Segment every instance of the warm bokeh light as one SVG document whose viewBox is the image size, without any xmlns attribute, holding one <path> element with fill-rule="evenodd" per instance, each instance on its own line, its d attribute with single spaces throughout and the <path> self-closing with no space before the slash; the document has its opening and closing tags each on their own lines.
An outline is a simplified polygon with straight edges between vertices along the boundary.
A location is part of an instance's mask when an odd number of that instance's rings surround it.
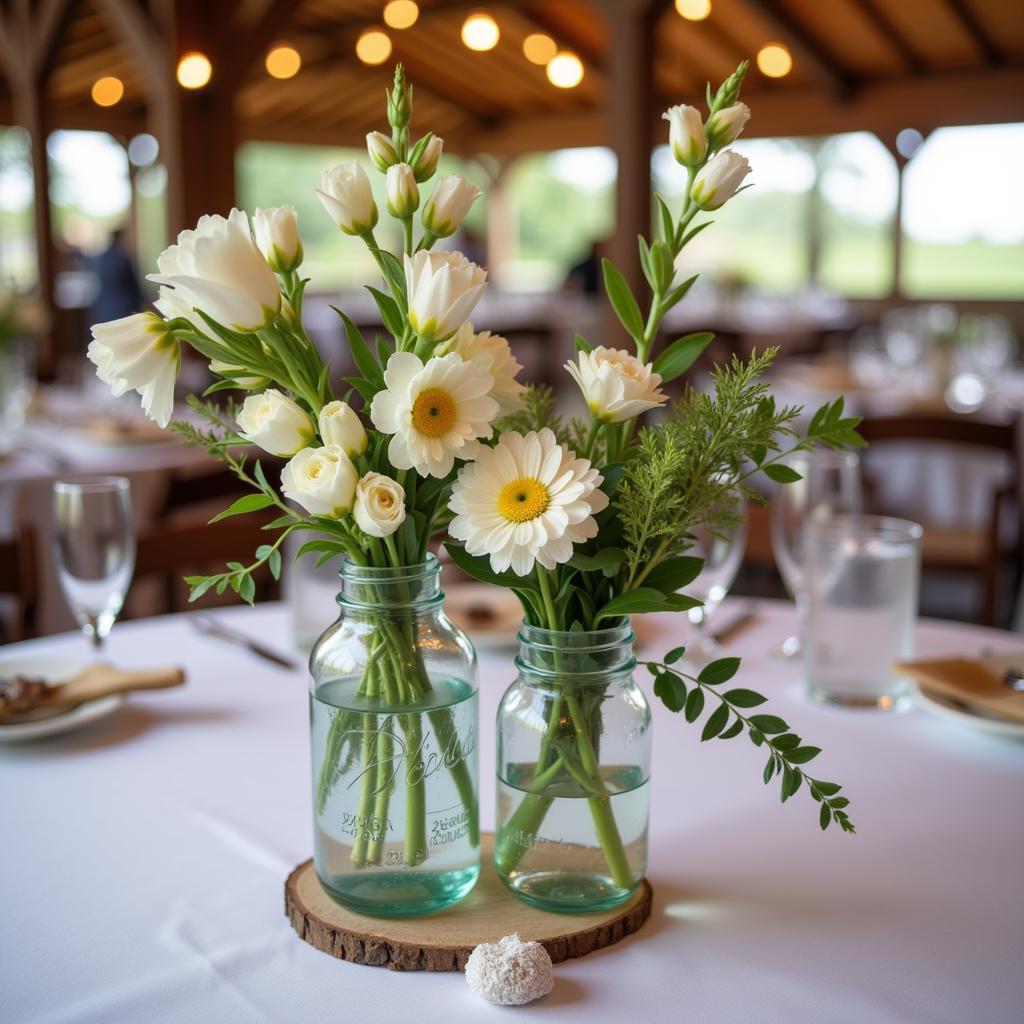
<svg viewBox="0 0 1024 1024">
<path fill-rule="evenodd" d="M 792 58 L 789 51 L 784 45 L 777 43 L 770 43 L 760 49 L 756 59 L 759 70 L 768 77 L 778 78 L 787 75 L 792 68 Z"/>
<path fill-rule="evenodd" d="M 388 35 L 380 30 L 372 29 L 362 33 L 356 43 L 356 55 L 364 63 L 370 65 L 379 65 L 388 59 L 392 50 L 392 44 Z"/>
<path fill-rule="evenodd" d="M 462 41 L 468 48 L 477 51 L 487 51 L 493 49 L 497 44 L 500 38 L 500 31 L 498 25 L 492 17 L 485 13 L 478 12 L 470 15 L 463 24 L 461 32 Z"/>
<path fill-rule="evenodd" d="M 283 80 L 293 78 L 301 68 L 302 62 L 301 56 L 295 48 L 286 44 L 279 44 L 269 50 L 265 59 L 265 66 L 269 75 L 275 78 Z"/>
<path fill-rule="evenodd" d="M 547 76 L 550 82 L 557 87 L 566 89 L 575 87 L 581 82 L 584 74 L 583 64 L 575 53 L 568 51 L 561 51 L 547 64 Z"/>
<path fill-rule="evenodd" d="M 419 8 L 415 0 L 390 0 L 383 9 L 383 19 L 388 26 L 397 30 L 405 29 L 414 25 L 419 16 Z"/>
<path fill-rule="evenodd" d="M 177 66 L 177 80 L 182 87 L 189 89 L 199 89 L 203 87 L 210 81 L 212 74 L 212 64 L 206 55 L 196 50 L 183 55 L 180 59 Z"/>
<path fill-rule="evenodd" d="M 557 45 L 551 37 L 543 33 L 535 33 L 527 36 L 523 44 L 523 52 L 526 58 L 531 62 L 538 65 L 546 65 L 557 55 Z"/>
<path fill-rule="evenodd" d="M 711 0 L 675 0 L 675 6 L 678 13 L 684 18 L 688 20 L 697 21 L 706 19 L 711 14 Z"/>
<path fill-rule="evenodd" d="M 109 107 L 118 103 L 124 95 L 124 84 L 118 77 L 107 76 L 99 79 L 92 85 L 91 94 L 92 101 L 102 107 Z"/>
</svg>

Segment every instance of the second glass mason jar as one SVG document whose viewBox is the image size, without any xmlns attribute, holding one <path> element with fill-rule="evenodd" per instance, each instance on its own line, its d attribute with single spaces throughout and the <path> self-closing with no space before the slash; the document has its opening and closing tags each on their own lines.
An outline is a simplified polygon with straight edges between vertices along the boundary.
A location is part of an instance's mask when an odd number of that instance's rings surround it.
<svg viewBox="0 0 1024 1024">
<path fill-rule="evenodd" d="M 642 880 L 646 866 L 651 734 L 651 714 L 646 698 L 634 680 L 633 630 L 627 625 L 593 632 L 557 632 L 524 625 L 520 634 L 519 675 L 502 699 L 497 719 L 497 807 L 495 866 L 504 884 L 523 901 L 548 910 L 575 913 L 605 909 L 626 901 Z"/>
<path fill-rule="evenodd" d="M 336 901 L 361 913 L 387 917 L 409 917 L 435 912 L 458 902 L 474 887 L 479 871 L 477 662 L 469 639 L 444 615 L 437 560 L 431 555 L 424 564 L 399 568 L 359 566 L 347 560 L 341 569 L 340 616 L 322 635 L 311 653 L 311 731 L 315 865 L 321 883 Z"/>
</svg>

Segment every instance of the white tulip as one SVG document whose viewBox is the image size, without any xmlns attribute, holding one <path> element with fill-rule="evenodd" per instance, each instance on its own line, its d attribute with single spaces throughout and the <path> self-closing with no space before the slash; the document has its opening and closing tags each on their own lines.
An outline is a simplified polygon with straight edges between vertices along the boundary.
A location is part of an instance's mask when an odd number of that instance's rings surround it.
<svg viewBox="0 0 1024 1024">
<path fill-rule="evenodd" d="M 268 325 L 277 315 L 281 306 L 281 295 L 276 277 L 252 238 L 247 214 L 233 208 L 228 217 L 204 215 L 199 220 L 195 229 L 180 232 L 176 243 L 164 250 L 157 261 L 159 273 L 149 276 L 149 280 L 168 286 L 189 309 L 199 308 L 215 321 L 239 331 L 257 331 Z"/>
<path fill-rule="evenodd" d="M 375 166 L 382 172 L 386 172 L 388 168 L 399 160 L 399 155 L 391 138 L 379 131 L 367 133 L 366 140 L 368 153 Z"/>
<path fill-rule="evenodd" d="M 304 448 L 292 457 L 282 471 L 281 479 L 283 495 L 301 505 L 309 514 L 335 517 L 343 514 L 352 508 L 358 475 L 351 461 L 339 446 L 328 445 L 320 448 Z"/>
<path fill-rule="evenodd" d="M 461 225 L 470 207 L 481 194 L 480 190 L 461 177 L 453 174 L 440 178 L 436 184 L 432 195 L 424 207 L 422 215 L 422 222 L 424 227 L 438 237 L 445 237 L 454 233 Z"/>
<path fill-rule="evenodd" d="M 713 157 L 698 173 L 691 189 L 691 198 L 702 210 L 714 210 L 719 208 L 734 195 L 751 168 L 746 158 L 730 150 L 723 150 Z"/>
<path fill-rule="evenodd" d="M 418 188 L 411 167 L 405 163 L 397 163 L 388 168 L 386 176 L 386 202 L 388 210 L 394 217 L 403 218 L 411 216 L 418 208 L 420 200 Z"/>
<path fill-rule="evenodd" d="M 750 117 L 750 109 L 745 103 L 739 102 L 716 112 L 709 118 L 707 126 L 707 133 L 711 145 L 715 148 L 727 145 L 736 139 L 741 133 Z"/>
<path fill-rule="evenodd" d="M 314 428 L 309 416 L 296 402 L 278 390 L 271 388 L 261 393 L 250 395 L 246 398 L 236 418 L 242 436 L 269 453 L 280 456 L 290 456 L 309 444 L 314 439 Z"/>
<path fill-rule="evenodd" d="M 96 366 L 97 377 L 109 385 L 113 394 L 119 396 L 132 389 L 140 392 L 144 413 L 162 427 L 166 427 L 173 411 L 174 387 L 180 364 L 179 346 L 162 318 L 153 312 L 133 314 L 118 320 L 97 324 L 92 327 L 92 340 L 87 349 L 87 356 Z"/>
<path fill-rule="evenodd" d="M 439 342 L 451 337 L 468 318 L 479 300 L 486 282 L 486 272 L 459 252 L 435 252 L 423 250 L 412 256 L 404 255 L 405 275 L 409 307 L 408 314 L 410 323 L 416 333 L 429 342 Z"/>
<path fill-rule="evenodd" d="M 564 367 L 578 383 L 593 415 L 603 422 L 618 423 L 632 418 L 667 401 L 667 396 L 659 390 L 662 379 L 660 375 L 653 372 L 652 365 L 643 363 L 625 350 L 609 349 L 599 345 L 590 352 L 579 351 L 577 362 L 567 362 Z"/>
<path fill-rule="evenodd" d="M 412 166 L 417 182 L 423 183 L 431 178 L 437 169 L 443 148 L 443 140 L 434 134 Z"/>
<path fill-rule="evenodd" d="M 362 167 L 357 162 L 347 162 L 322 173 L 321 188 L 314 190 L 330 216 L 345 233 L 352 235 L 362 235 L 372 230 L 378 219 L 378 210 L 373 198 L 370 181 Z"/>
<path fill-rule="evenodd" d="M 264 210 L 257 207 L 253 219 L 255 240 L 270 266 L 276 273 L 287 273 L 293 271 L 301 264 L 303 257 L 303 249 L 299 233 L 296 210 L 291 206 L 282 206 Z"/>
<path fill-rule="evenodd" d="M 318 423 L 321 439 L 325 445 L 337 445 L 352 459 L 357 459 L 367 448 L 367 434 L 358 416 L 349 405 L 342 401 L 335 400 L 323 407 L 319 412 Z"/>
<path fill-rule="evenodd" d="M 701 114 L 695 107 L 687 105 L 679 105 L 671 107 L 661 117 L 669 122 L 670 130 L 669 135 L 670 147 L 677 162 L 685 166 L 692 167 L 698 165 L 705 156 L 707 149 L 707 140 Z"/>
<path fill-rule="evenodd" d="M 363 532 L 371 536 L 381 538 L 391 535 L 401 526 L 406 517 L 404 488 L 396 481 L 382 474 L 371 472 L 361 478 L 356 486 L 353 516 L 357 524 Z"/>
</svg>

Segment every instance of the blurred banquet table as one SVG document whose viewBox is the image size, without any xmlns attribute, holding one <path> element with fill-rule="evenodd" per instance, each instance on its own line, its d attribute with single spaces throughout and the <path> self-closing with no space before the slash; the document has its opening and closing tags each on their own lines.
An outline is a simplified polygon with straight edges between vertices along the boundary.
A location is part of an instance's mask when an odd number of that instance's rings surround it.
<svg viewBox="0 0 1024 1024">
<path fill-rule="evenodd" d="M 531 1018 L 565 1021 L 657 1021 L 1004 1022 L 1020 1019 L 1024 892 L 1022 884 L 1024 745 L 959 727 L 915 709 L 902 714 L 838 711 L 805 703 L 794 667 L 765 653 L 795 626 L 790 606 L 765 601 L 755 622 L 729 648 L 746 659 L 741 676 L 763 691 L 800 734 L 823 747 L 819 775 L 845 783 L 858 835 L 818 831 L 816 809 L 804 792 L 780 808 L 776 789 L 761 785 L 762 754 L 746 742 L 700 744 L 696 730 L 657 706 L 649 876 L 656 896 L 653 916 L 640 932 L 609 949 L 557 966 L 554 993 L 528 1010 Z M 0 747 L 3 776 L 3 913 L 0 919 L 0 1018 L 21 1024 L 119 1022 L 417 1021 L 508 1019 L 501 1010 L 480 1003 L 457 974 L 398 974 L 335 960 L 300 941 L 283 915 L 283 879 L 311 850 L 305 672 L 283 670 L 194 632 L 183 615 L 115 626 L 109 655 L 124 666 L 180 661 L 190 678 L 183 690 L 133 698 L 118 714 L 81 732 L 30 745 Z M 990 630 L 925 620 L 917 631 L 918 653 L 1010 651 L 1021 638 Z M 493 712 L 513 673 L 509 652 L 481 654 L 482 779 L 492 777 Z M 218 611 L 225 620 L 283 649 L 288 645 L 287 618 L 280 605 Z M 83 656 L 82 639 L 69 634 L 7 647 L 2 656 Z M 652 654 L 676 640 L 677 621 L 655 616 L 643 623 L 643 641 Z M 482 786 L 483 820 L 493 816 L 493 788 Z"/>
</svg>

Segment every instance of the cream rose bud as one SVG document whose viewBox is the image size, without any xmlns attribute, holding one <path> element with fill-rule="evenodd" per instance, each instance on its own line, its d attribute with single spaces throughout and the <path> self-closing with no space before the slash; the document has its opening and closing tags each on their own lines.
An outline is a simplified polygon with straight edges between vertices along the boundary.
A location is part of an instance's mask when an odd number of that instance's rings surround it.
<svg viewBox="0 0 1024 1024">
<path fill-rule="evenodd" d="M 702 210 L 714 210 L 719 208 L 734 195 L 751 168 L 746 158 L 730 150 L 723 150 L 714 156 L 698 173 L 691 189 L 691 198 Z"/>
<path fill-rule="evenodd" d="M 312 515 L 340 516 L 352 508 L 358 475 L 351 461 L 341 448 L 335 445 L 327 445 L 319 448 L 304 448 L 292 457 L 283 469 L 281 477 L 282 490 L 286 498 L 294 501 Z"/>
<path fill-rule="evenodd" d="M 670 130 L 669 135 L 670 147 L 677 162 L 685 166 L 692 167 L 698 165 L 705 156 L 707 149 L 707 140 L 701 114 L 695 107 L 687 105 L 678 105 L 672 107 L 661 116 L 669 122 Z"/>
<path fill-rule="evenodd" d="M 382 172 L 386 172 L 391 165 L 398 162 L 399 156 L 391 138 L 379 131 L 374 131 L 367 134 L 366 139 L 368 153 L 375 166 Z"/>
<path fill-rule="evenodd" d="M 414 331 L 427 342 L 439 342 L 451 337 L 469 317 L 480 297 L 486 282 L 486 272 L 459 252 L 435 252 L 423 250 L 412 256 L 404 255 L 405 276 L 409 307 L 408 311 L 409 321 Z"/>
<path fill-rule="evenodd" d="M 420 198 L 416 182 L 411 167 L 405 163 L 397 163 L 388 168 L 386 178 L 386 201 L 389 212 L 397 218 L 403 218 L 411 216 L 418 209 Z"/>
<path fill-rule="evenodd" d="M 342 401 L 336 400 L 323 407 L 318 415 L 318 425 L 321 438 L 325 445 L 335 445 L 341 448 L 352 460 L 362 455 L 367 446 L 367 434 L 358 416 L 349 405 Z"/>
<path fill-rule="evenodd" d="M 652 365 L 643 363 L 625 350 L 610 349 L 600 346 L 590 352 L 580 351 L 577 362 L 567 362 L 564 367 L 578 383 L 592 413 L 597 419 L 605 422 L 618 423 L 632 418 L 667 401 L 668 396 L 659 390 L 662 379 L 660 375 L 653 372 Z"/>
<path fill-rule="evenodd" d="M 361 478 L 356 486 L 353 516 L 358 526 L 370 536 L 382 538 L 393 534 L 405 520 L 406 516 L 404 488 L 396 481 L 377 472 L 370 472 Z"/>
<path fill-rule="evenodd" d="M 310 443 L 314 437 L 314 429 L 310 418 L 302 408 L 290 398 L 276 389 L 267 389 L 266 391 L 247 396 L 237 416 L 237 422 L 242 436 L 269 453 L 280 456 L 290 456 Z"/>
<path fill-rule="evenodd" d="M 727 145 L 736 139 L 741 133 L 750 117 L 750 109 L 745 103 L 739 102 L 716 112 L 708 119 L 707 132 L 709 143 L 715 148 Z"/>
<path fill-rule="evenodd" d="M 290 206 L 282 206 L 264 210 L 257 207 L 253 219 L 254 232 L 257 245 L 264 255 L 272 270 L 278 273 L 287 273 L 295 270 L 302 263 L 303 253 L 295 209 Z"/>
<path fill-rule="evenodd" d="M 473 203 L 481 194 L 480 190 L 458 175 L 446 175 L 438 180 L 431 197 L 423 208 L 422 221 L 424 227 L 438 237 L 446 237 L 458 230 Z"/>
<path fill-rule="evenodd" d="M 417 182 L 422 183 L 430 179 L 436 171 L 443 149 L 443 140 L 434 134 L 413 164 L 413 171 Z"/>
<path fill-rule="evenodd" d="M 362 167 L 357 162 L 347 162 L 322 173 L 321 188 L 314 190 L 326 210 L 343 232 L 352 235 L 361 235 L 373 229 L 378 219 L 378 211 L 373 196 L 369 179 Z"/>
</svg>

